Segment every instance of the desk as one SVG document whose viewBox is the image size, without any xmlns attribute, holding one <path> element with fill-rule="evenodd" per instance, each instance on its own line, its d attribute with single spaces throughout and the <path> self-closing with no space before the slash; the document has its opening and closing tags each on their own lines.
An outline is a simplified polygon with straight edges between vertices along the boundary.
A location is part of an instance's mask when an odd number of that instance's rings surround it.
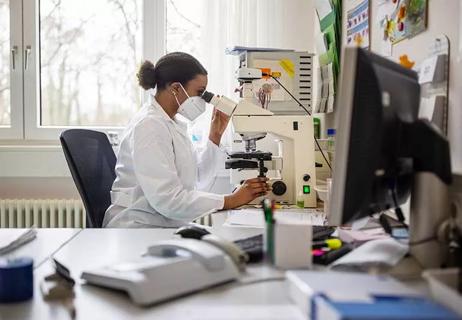
<svg viewBox="0 0 462 320">
<path fill-rule="evenodd" d="M 126 294 L 89 285 L 77 284 L 75 290 L 76 294 L 75 303 L 78 319 L 197 319 L 206 320 L 223 318 L 230 319 L 266 319 L 270 320 L 293 319 L 305 319 L 297 307 L 290 301 L 285 282 L 265 282 L 243 286 L 235 282 L 216 287 L 151 307 L 143 308 L 134 305 Z M 150 244 L 160 240 L 175 238 L 174 229 L 83 229 L 54 255 L 70 269 L 74 278 L 78 279 L 83 270 L 106 265 L 112 262 L 129 260 L 140 256 Z M 35 298 L 29 302 L 7 305 L 0 305 L 0 319 L 69 319 L 67 312 L 60 304 L 45 303 L 40 295 L 39 284 L 43 277 L 53 272 L 52 264 L 48 260 L 35 270 Z M 262 232 L 261 229 L 222 226 L 223 216 L 214 217 L 213 232 L 229 240 L 252 236 Z M 268 266 L 260 264 L 248 267 L 248 278 L 263 278 L 281 276 L 283 273 Z M 413 278 L 410 285 L 423 291 L 427 285 L 419 278 Z M 416 267 L 406 259 L 400 270 L 409 270 Z M 406 283 L 409 279 L 406 274 L 401 272 L 402 278 Z M 57 230 L 45 230 L 43 232 L 52 234 Z"/>
<path fill-rule="evenodd" d="M 76 297 L 75 302 L 78 319 L 154 319 L 215 319 L 225 315 L 232 319 L 303 319 L 301 312 L 289 300 L 284 282 L 265 282 L 241 287 L 238 283 L 231 283 L 206 290 L 199 293 L 176 299 L 170 302 L 147 308 L 142 308 L 133 304 L 125 294 L 88 285 L 75 285 Z M 74 278 L 78 278 L 82 270 L 107 264 L 113 261 L 121 261 L 138 257 L 148 246 L 156 241 L 173 238 L 174 229 L 85 229 L 56 253 L 55 257 L 70 268 Z M 39 290 L 39 282 L 44 276 L 53 272 L 52 263 L 46 262 L 35 271 L 35 298 L 29 302 L 7 305 L 0 305 L 0 319 L 68 319 L 67 311 L 61 305 L 44 303 Z M 231 240 L 257 234 L 262 231 L 251 228 L 231 228 L 218 230 L 214 232 L 225 237 L 227 233 L 232 235 Z M 281 272 L 263 265 L 249 267 L 249 276 L 268 277 L 282 274 Z"/>
<path fill-rule="evenodd" d="M 10 258 L 22 256 L 28 256 L 34 258 L 34 268 L 38 268 L 41 264 L 45 262 L 50 255 L 57 251 L 64 245 L 79 233 L 83 229 L 66 229 L 37 229 L 37 234 L 36 238 L 15 250 L 1 257 L 4 258 Z"/>
</svg>

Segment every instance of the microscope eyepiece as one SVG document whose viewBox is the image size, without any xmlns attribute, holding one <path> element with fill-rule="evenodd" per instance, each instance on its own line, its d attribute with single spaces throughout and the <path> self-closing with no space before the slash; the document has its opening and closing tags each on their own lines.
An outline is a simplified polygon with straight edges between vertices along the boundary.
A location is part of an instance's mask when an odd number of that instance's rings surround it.
<svg viewBox="0 0 462 320">
<path fill-rule="evenodd" d="M 208 103 L 212 104 L 216 109 L 224 113 L 229 116 L 233 115 L 234 110 L 237 106 L 235 102 L 229 99 L 224 96 L 220 96 L 208 91 L 204 91 L 201 97 L 204 100 Z"/>
<path fill-rule="evenodd" d="M 210 103 L 214 95 L 214 94 L 208 91 L 204 91 L 201 97 L 202 97 L 202 99 L 206 101 L 208 103 Z"/>
</svg>

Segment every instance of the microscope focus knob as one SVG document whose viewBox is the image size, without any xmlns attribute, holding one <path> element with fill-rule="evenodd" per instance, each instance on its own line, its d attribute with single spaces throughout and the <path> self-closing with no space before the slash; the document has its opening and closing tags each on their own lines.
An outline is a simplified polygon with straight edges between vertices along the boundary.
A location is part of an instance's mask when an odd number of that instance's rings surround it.
<svg viewBox="0 0 462 320">
<path fill-rule="evenodd" d="M 303 177 L 303 181 L 308 182 L 311 178 L 312 177 L 308 174 L 305 174 Z"/>
<path fill-rule="evenodd" d="M 272 192 L 276 195 L 280 196 L 284 194 L 287 191 L 287 187 L 285 183 L 281 181 L 277 181 L 272 184 Z"/>
</svg>

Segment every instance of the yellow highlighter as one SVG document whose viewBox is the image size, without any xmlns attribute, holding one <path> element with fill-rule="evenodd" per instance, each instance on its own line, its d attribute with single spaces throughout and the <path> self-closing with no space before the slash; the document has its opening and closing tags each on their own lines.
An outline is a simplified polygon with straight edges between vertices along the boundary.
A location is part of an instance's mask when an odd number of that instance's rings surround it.
<svg viewBox="0 0 462 320">
<path fill-rule="evenodd" d="M 342 248 L 342 241 L 339 239 L 333 238 L 335 239 L 325 239 L 327 240 L 314 241 L 312 245 L 312 249 L 318 249 L 325 248 L 334 249 L 332 250 L 339 249 L 341 246 Z"/>
</svg>

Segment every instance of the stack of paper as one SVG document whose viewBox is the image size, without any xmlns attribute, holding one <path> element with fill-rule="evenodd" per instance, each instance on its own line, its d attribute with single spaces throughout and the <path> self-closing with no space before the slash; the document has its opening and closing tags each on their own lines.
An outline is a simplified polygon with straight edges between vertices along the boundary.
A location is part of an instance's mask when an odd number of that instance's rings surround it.
<svg viewBox="0 0 462 320">
<path fill-rule="evenodd" d="M 358 230 L 351 230 L 343 228 L 339 228 L 338 231 L 339 238 L 343 241 L 349 243 L 362 243 L 373 240 L 389 238 L 391 236 L 385 232 L 383 228 L 379 227 L 381 228 L 377 228 Z"/>
<path fill-rule="evenodd" d="M 394 266 L 409 252 L 409 246 L 405 243 L 399 241 L 392 238 L 387 238 L 383 239 L 378 239 L 367 242 L 354 250 L 335 261 L 330 265 L 331 269 L 340 270 L 363 271 L 368 271 L 372 268 L 386 269 Z"/>
<path fill-rule="evenodd" d="M 33 229 L 4 229 L 0 230 L 0 255 L 3 255 L 14 250 L 19 247 L 28 242 L 36 238 L 36 230 L 32 228 Z"/>
<path fill-rule="evenodd" d="M 277 209 L 274 216 L 277 219 L 284 219 L 284 221 L 301 222 L 313 225 L 324 225 L 327 216 L 322 212 L 315 209 Z M 262 209 L 241 209 L 239 210 L 233 210 L 229 211 L 225 224 L 229 226 L 231 225 L 240 226 L 263 228 L 265 224 L 264 217 Z"/>
</svg>

